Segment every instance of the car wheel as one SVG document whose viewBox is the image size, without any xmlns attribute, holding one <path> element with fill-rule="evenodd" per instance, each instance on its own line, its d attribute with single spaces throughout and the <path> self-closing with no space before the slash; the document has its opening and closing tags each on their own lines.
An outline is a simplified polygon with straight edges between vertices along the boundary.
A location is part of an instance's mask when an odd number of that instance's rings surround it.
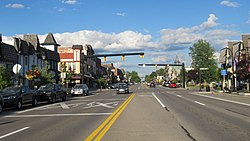
<svg viewBox="0 0 250 141">
<path fill-rule="evenodd" d="M 22 100 L 20 98 L 17 102 L 16 108 L 18 109 L 16 110 L 21 110 L 22 108 Z"/>
<path fill-rule="evenodd" d="M 55 99 L 56 99 L 54 95 L 53 94 L 50 100 L 50 103 L 55 103 Z"/>
<path fill-rule="evenodd" d="M 3 107 L 1 103 L 0 106 L 0 114 L 3 110 Z"/>
<path fill-rule="evenodd" d="M 87 97 L 89 95 L 89 91 L 87 89 L 86 94 Z"/>
<path fill-rule="evenodd" d="M 35 106 L 39 105 L 38 104 L 38 101 L 36 97 L 33 99 L 32 105 Z"/>
<path fill-rule="evenodd" d="M 67 97 L 67 95 L 65 93 L 62 98 L 62 101 L 66 101 Z"/>
</svg>

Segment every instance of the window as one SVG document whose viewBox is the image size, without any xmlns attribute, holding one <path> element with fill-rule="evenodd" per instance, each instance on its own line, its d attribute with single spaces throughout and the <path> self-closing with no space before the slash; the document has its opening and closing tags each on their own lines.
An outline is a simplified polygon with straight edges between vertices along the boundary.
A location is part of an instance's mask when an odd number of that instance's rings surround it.
<svg viewBox="0 0 250 141">
<path fill-rule="evenodd" d="M 28 56 L 25 56 L 25 65 L 28 65 Z"/>
</svg>

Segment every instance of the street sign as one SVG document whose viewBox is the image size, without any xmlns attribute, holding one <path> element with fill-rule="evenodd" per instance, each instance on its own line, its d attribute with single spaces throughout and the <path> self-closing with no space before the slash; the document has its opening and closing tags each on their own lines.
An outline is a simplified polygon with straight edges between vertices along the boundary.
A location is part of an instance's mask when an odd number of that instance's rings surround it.
<svg viewBox="0 0 250 141">
<path fill-rule="evenodd" d="M 22 66 L 20 64 L 16 64 L 14 65 L 12 71 L 13 69 L 13 73 L 18 74 L 20 71 Z"/>
<path fill-rule="evenodd" d="M 227 71 L 225 70 L 221 70 L 221 75 L 225 76 L 226 74 L 227 76 Z"/>
</svg>

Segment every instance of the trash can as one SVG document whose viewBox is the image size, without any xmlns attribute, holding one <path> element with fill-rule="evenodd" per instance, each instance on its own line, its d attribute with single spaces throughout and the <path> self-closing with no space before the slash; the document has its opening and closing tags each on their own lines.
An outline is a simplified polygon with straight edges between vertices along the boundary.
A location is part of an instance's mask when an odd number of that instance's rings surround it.
<svg viewBox="0 0 250 141">
<path fill-rule="evenodd" d="M 206 92 L 210 92 L 210 88 L 207 84 L 206 88 Z"/>
</svg>

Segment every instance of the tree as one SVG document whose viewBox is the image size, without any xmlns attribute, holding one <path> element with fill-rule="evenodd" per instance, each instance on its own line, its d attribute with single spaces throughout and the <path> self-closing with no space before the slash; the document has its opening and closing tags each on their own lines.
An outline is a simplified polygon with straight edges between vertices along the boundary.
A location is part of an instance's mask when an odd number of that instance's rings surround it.
<svg viewBox="0 0 250 141">
<path fill-rule="evenodd" d="M 158 69 L 160 70 L 156 70 L 156 73 L 160 76 L 165 76 L 166 73 L 164 69 L 162 68 Z"/>
<path fill-rule="evenodd" d="M 107 84 L 107 80 L 106 82 L 105 78 L 102 77 L 98 79 L 98 83 L 100 87 L 100 88 L 104 88 Z"/>
<path fill-rule="evenodd" d="M 141 82 L 141 80 L 137 72 L 135 71 L 131 71 L 133 72 L 127 72 L 128 75 L 130 79 L 130 82 Z"/>
<path fill-rule="evenodd" d="M 189 56 L 190 55 L 192 59 L 192 67 L 198 70 L 201 68 L 208 68 L 208 70 L 201 70 L 201 74 L 202 80 L 204 80 L 208 82 L 215 81 L 217 77 L 217 69 L 218 71 L 217 63 L 213 56 L 214 56 L 215 51 L 213 47 L 210 44 L 210 43 L 205 40 L 198 40 L 198 42 L 194 43 L 192 47 L 189 48 L 190 50 Z"/>
<path fill-rule="evenodd" d="M 49 72 L 50 66 L 51 65 L 48 65 L 47 61 L 46 63 L 46 67 L 43 67 L 41 71 L 40 80 L 40 85 L 43 85 L 49 83 L 55 83 L 55 80 L 53 74 L 52 74 L 50 70 Z"/>
<path fill-rule="evenodd" d="M 2 89 L 12 84 L 11 73 L 12 71 L 7 69 L 2 65 L 0 65 L 0 89 Z"/>
</svg>

